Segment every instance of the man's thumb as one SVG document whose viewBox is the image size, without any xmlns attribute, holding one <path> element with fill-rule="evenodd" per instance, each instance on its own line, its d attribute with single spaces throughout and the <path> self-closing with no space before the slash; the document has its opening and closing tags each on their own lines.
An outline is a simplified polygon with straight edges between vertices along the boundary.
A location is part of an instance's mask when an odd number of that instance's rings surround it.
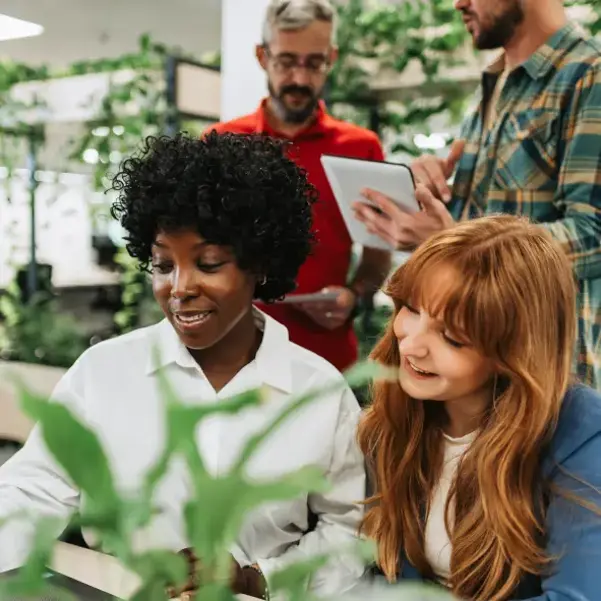
<svg viewBox="0 0 601 601">
<path fill-rule="evenodd" d="M 452 144 L 450 148 L 449 153 L 446 160 L 446 165 L 448 176 L 449 177 L 453 172 L 457 163 L 460 159 L 464 151 L 466 142 L 462 139 L 456 139 Z"/>
</svg>

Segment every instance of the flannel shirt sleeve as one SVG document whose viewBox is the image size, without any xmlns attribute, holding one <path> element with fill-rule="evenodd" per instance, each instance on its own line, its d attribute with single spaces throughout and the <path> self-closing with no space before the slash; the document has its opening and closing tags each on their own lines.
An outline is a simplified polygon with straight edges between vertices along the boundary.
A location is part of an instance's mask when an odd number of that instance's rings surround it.
<svg viewBox="0 0 601 601">
<path fill-rule="evenodd" d="M 556 195 L 555 203 L 564 216 L 561 220 L 542 224 L 563 246 L 573 263 L 577 278 L 582 280 L 600 278 L 601 274 L 601 58 L 597 58 L 587 69 L 576 85 L 569 111 L 564 120 L 562 137 L 559 155 L 562 159 Z"/>
</svg>

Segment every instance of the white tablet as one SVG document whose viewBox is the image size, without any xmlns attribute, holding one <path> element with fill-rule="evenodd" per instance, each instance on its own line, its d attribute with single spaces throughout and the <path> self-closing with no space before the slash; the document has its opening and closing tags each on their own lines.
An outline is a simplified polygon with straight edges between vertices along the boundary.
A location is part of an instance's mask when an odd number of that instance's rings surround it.
<svg viewBox="0 0 601 601">
<path fill-rule="evenodd" d="M 409 167 L 402 164 L 372 161 L 360 159 L 329 155 L 322 155 L 321 161 L 348 230 L 353 242 L 369 247 L 389 250 L 393 247 L 376 235 L 369 233 L 364 225 L 355 218 L 352 204 L 356 201 L 361 201 L 370 204 L 361 194 L 361 190 L 368 188 L 378 191 L 388 196 L 404 210 L 408 212 L 416 212 L 420 209 L 415 197 L 415 186 L 413 176 Z"/>
</svg>

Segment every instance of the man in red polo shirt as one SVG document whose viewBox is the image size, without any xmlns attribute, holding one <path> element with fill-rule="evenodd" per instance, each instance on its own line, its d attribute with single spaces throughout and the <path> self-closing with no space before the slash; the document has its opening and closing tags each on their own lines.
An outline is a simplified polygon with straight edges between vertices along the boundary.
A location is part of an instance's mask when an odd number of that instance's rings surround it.
<svg viewBox="0 0 601 601">
<path fill-rule="evenodd" d="M 219 132 L 248 133 L 262 133 L 291 141 L 290 156 L 307 171 L 310 180 L 319 192 L 319 201 L 314 207 L 314 226 L 318 241 L 313 253 L 299 271 L 296 293 L 308 293 L 326 290 L 337 294 L 334 300 L 318 303 L 269 305 L 260 308 L 288 327 L 291 340 L 325 358 L 340 370 L 347 369 L 357 358 L 357 340 L 353 329 L 352 318 L 361 301 L 373 294 L 380 286 L 390 270 L 390 253 L 365 247 L 352 281 L 348 282 L 351 258 L 352 242 L 320 162 L 322 154 L 328 154 L 383 161 L 383 151 L 377 136 L 369 130 L 337 120 L 328 115 L 321 97 L 329 71 L 337 56 L 335 44 L 335 12 L 329 0 L 272 0 L 268 8 L 263 30 L 263 43 L 256 48 L 257 59 L 267 75 L 269 94 L 255 113 L 211 127 Z"/>
</svg>

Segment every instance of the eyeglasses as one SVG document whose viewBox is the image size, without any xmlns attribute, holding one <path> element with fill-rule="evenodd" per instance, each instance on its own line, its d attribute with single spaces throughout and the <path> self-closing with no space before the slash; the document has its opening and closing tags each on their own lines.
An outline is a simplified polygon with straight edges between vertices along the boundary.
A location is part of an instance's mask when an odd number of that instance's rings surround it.
<svg viewBox="0 0 601 601">
<path fill-rule="evenodd" d="M 290 53 L 282 53 L 274 56 L 266 45 L 264 48 L 267 56 L 270 60 L 275 71 L 281 74 L 288 74 L 296 69 L 304 69 L 311 74 L 324 74 L 328 69 L 330 65 L 330 60 L 325 54 L 311 54 L 303 57 Z"/>
</svg>

